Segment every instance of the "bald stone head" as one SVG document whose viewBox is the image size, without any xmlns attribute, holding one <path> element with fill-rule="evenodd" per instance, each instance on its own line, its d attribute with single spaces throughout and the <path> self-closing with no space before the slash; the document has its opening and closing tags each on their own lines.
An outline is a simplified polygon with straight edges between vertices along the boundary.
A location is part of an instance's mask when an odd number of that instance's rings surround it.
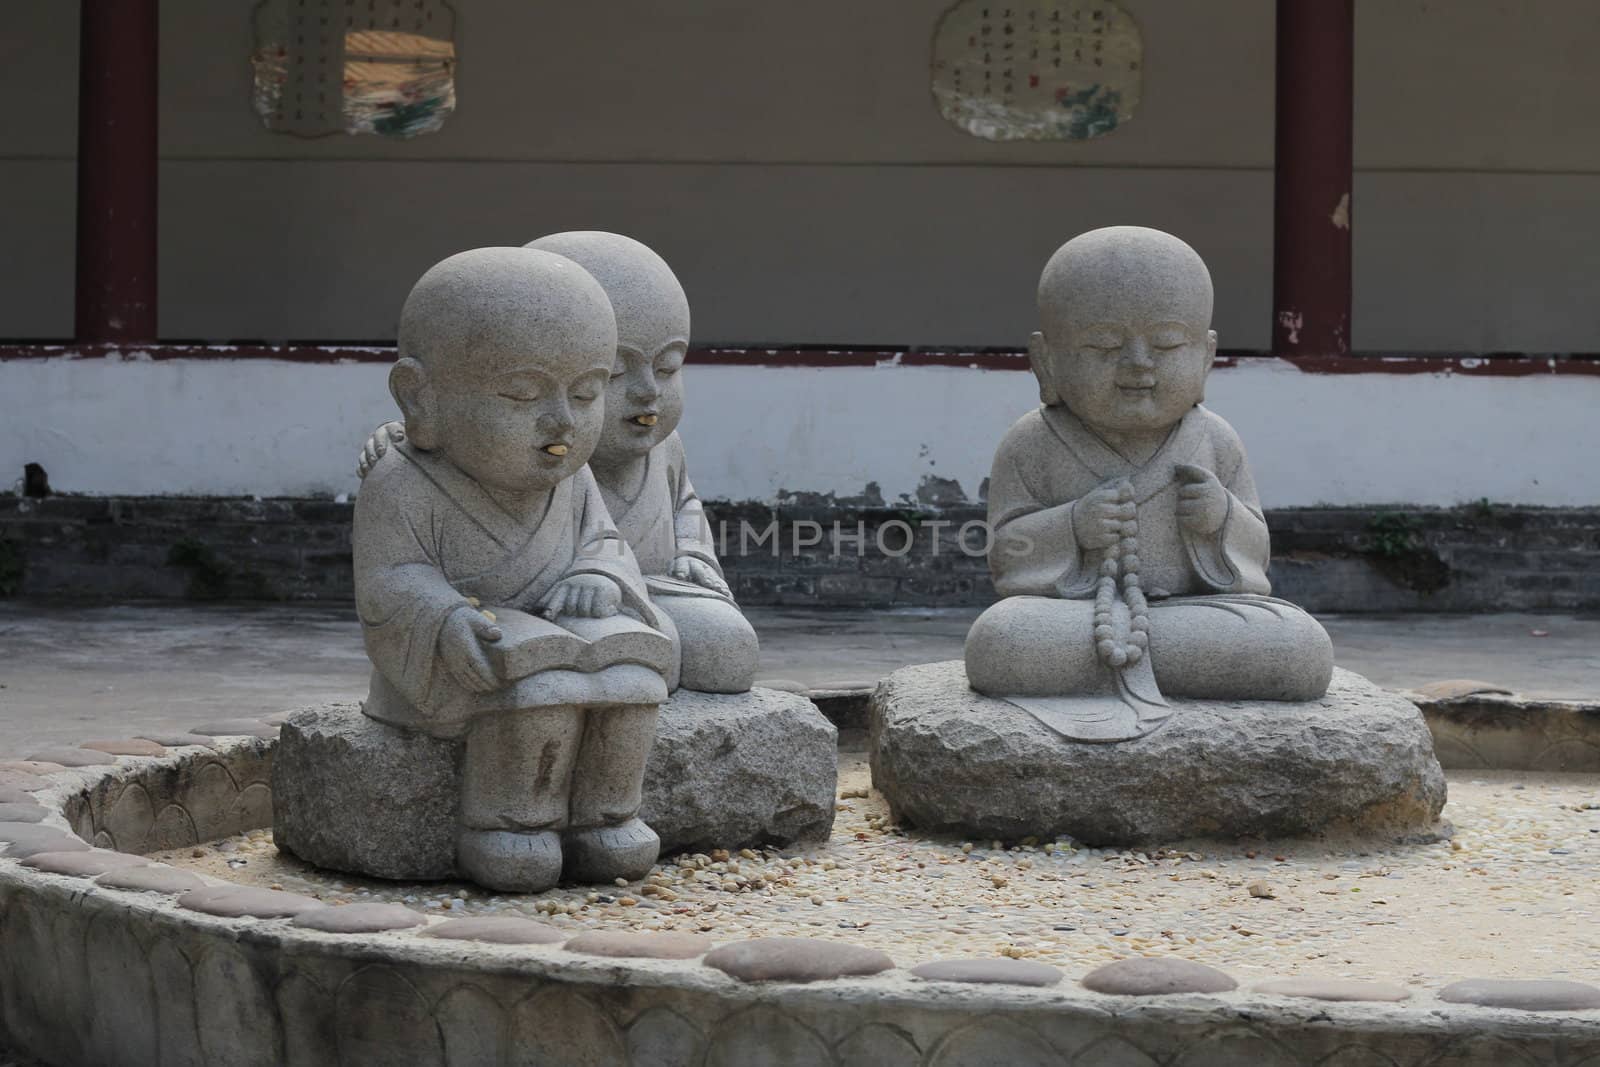
<svg viewBox="0 0 1600 1067">
<path fill-rule="evenodd" d="M 602 399 L 616 348 L 615 318 L 604 290 L 582 267 L 556 254 L 522 248 L 481 248 L 452 256 L 430 268 L 414 286 L 401 312 L 398 361 L 390 373 L 390 390 L 404 413 L 408 440 L 421 449 L 436 450 L 474 480 L 492 489 L 515 494 L 545 491 L 578 470 L 592 453 L 602 428 Z"/>
<path fill-rule="evenodd" d="M 1050 258 L 1039 281 L 1038 302 L 1041 330 L 1030 337 L 1030 358 L 1045 405 L 1064 404 L 1090 427 L 1117 432 L 1155 432 L 1178 422 L 1204 396 L 1204 381 L 1216 354 L 1216 335 L 1210 328 L 1214 292 L 1209 272 L 1195 249 L 1171 234 L 1144 227 L 1119 226 L 1093 230 L 1068 241 Z"/>
<path fill-rule="evenodd" d="M 606 424 L 591 464 L 600 472 L 642 457 L 677 429 L 683 409 L 682 365 L 687 351 L 690 329 L 690 311 L 683 288 L 666 262 L 649 247 L 627 236 L 601 231 L 572 231 L 539 238 L 525 247 L 557 253 L 576 262 L 593 275 L 606 292 L 615 312 L 618 337 L 615 363 L 606 398 Z"/>
</svg>

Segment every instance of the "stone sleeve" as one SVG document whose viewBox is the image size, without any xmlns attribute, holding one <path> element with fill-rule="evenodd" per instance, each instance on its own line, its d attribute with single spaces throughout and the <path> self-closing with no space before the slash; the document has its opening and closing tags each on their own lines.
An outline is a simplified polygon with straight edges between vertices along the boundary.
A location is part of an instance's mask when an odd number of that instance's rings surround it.
<svg viewBox="0 0 1600 1067">
<path fill-rule="evenodd" d="M 1270 560 L 1270 537 L 1247 461 L 1234 438 L 1231 457 L 1225 446 L 1219 449 L 1219 479 L 1229 494 L 1229 511 L 1222 527 L 1214 538 L 1206 541 L 1196 538 L 1186 539 L 1192 563 L 1197 574 L 1216 592 L 1270 595 L 1272 585 L 1266 575 Z"/>
<path fill-rule="evenodd" d="M 366 650 L 376 669 L 416 708 L 428 707 L 435 680 L 439 635 L 450 614 L 471 603 L 448 582 L 442 569 L 434 529 L 435 514 L 428 498 L 433 488 L 407 476 L 412 472 L 399 456 L 386 456 L 367 478 L 356 501 L 353 538 L 355 596 Z"/>
<path fill-rule="evenodd" d="M 586 465 L 573 476 L 575 518 L 578 527 L 577 548 L 566 577 L 581 574 L 597 574 L 611 579 L 619 587 L 624 605 L 648 625 L 659 629 L 656 612 L 650 601 L 646 584 L 632 551 L 613 523 L 590 469 Z"/>
<path fill-rule="evenodd" d="M 719 576 L 723 573 L 717 557 L 714 535 L 705 516 L 703 507 L 694 490 L 687 473 L 686 456 L 679 436 L 674 432 L 664 444 L 672 449 L 668 457 L 668 477 L 673 496 L 673 524 L 677 556 L 687 556 L 709 565 Z"/>
<path fill-rule="evenodd" d="M 1083 556 L 1072 525 L 1074 501 L 1053 505 L 1047 504 L 1028 482 L 1028 462 L 1037 463 L 1042 449 L 1059 457 L 1062 450 L 1053 438 L 1040 441 L 1041 433 L 1027 434 L 1028 427 L 1021 423 L 1005 438 L 996 454 L 990 477 L 988 516 L 991 539 L 989 562 L 996 590 L 1002 596 L 1031 595 L 1076 598 L 1092 588 L 1094 574 L 1085 574 Z"/>
</svg>

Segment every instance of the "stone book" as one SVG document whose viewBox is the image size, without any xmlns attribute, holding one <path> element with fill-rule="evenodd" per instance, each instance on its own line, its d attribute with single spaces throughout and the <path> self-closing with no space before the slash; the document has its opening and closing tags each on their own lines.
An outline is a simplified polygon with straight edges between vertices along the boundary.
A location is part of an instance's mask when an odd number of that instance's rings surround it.
<svg viewBox="0 0 1600 1067">
<path fill-rule="evenodd" d="M 483 645 L 500 676 L 511 681 L 549 670 L 570 670 L 591 673 L 619 663 L 639 664 L 664 673 L 671 667 L 672 647 L 670 638 L 628 615 L 620 613 L 604 618 L 562 616 L 559 623 L 511 608 L 495 608 L 493 614 L 502 633 L 500 640 Z"/>
</svg>

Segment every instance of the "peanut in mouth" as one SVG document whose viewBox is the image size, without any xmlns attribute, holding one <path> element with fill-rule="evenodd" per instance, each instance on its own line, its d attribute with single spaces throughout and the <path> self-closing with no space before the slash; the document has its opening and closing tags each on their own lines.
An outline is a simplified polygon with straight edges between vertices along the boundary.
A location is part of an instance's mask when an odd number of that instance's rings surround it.
<svg viewBox="0 0 1600 1067">
<path fill-rule="evenodd" d="M 658 423 L 658 414 L 650 413 L 632 416 L 629 421 L 644 427 L 652 427 Z"/>
<path fill-rule="evenodd" d="M 548 454 L 558 457 L 563 457 L 569 452 L 569 445 L 558 443 L 545 446 L 542 450 Z"/>
</svg>

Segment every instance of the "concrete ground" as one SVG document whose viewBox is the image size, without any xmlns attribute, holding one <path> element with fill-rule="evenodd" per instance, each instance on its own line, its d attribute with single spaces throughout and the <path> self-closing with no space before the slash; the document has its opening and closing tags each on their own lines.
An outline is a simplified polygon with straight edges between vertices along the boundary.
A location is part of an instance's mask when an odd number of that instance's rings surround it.
<svg viewBox="0 0 1600 1067">
<path fill-rule="evenodd" d="M 350 605 L 140 604 L 104 606 L 0 600 L 0 758 L 17 757 L 49 745 L 156 730 L 173 731 L 218 718 L 266 714 L 317 702 L 364 696 L 368 668 Z M 1340 664 L 1393 689 L 1465 677 L 1493 682 L 1533 697 L 1600 698 L 1600 617 L 1500 614 L 1475 616 L 1325 616 Z M 809 609 L 752 608 L 747 612 L 762 638 L 761 678 L 788 678 L 816 688 L 862 687 L 903 665 L 958 657 L 975 610 L 822 611 Z"/>
</svg>

